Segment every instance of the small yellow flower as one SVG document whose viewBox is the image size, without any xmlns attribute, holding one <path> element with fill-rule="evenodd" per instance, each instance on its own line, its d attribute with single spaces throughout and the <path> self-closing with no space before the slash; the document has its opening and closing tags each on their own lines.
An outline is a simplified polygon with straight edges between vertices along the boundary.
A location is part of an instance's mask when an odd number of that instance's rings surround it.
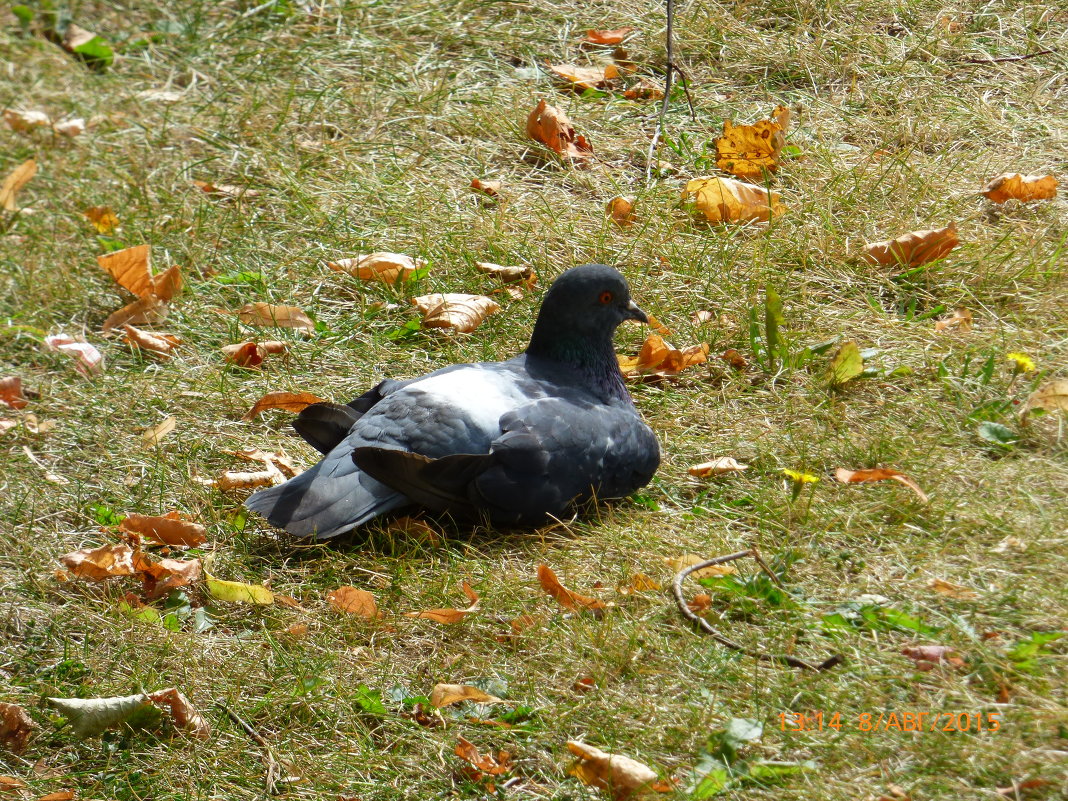
<svg viewBox="0 0 1068 801">
<path fill-rule="evenodd" d="M 789 469 L 783 469 L 782 473 L 789 478 L 796 484 L 803 485 L 801 484 L 815 483 L 820 480 L 818 476 L 802 472 Z"/>
<path fill-rule="evenodd" d="M 1025 354 L 1016 352 L 1006 353 L 1006 359 L 1014 363 L 1014 368 L 1016 372 L 1033 372 L 1037 369 L 1035 363 L 1030 357 Z"/>
</svg>

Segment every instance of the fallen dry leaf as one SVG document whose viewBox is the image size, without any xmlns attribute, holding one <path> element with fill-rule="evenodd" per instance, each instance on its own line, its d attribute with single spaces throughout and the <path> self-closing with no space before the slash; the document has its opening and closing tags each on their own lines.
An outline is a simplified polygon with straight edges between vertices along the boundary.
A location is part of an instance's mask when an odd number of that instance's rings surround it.
<svg viewBox="0 0 1068 801">
<path fill-rule="evenodd" d="M 981 192 L 994 203 L 1003 203 L 1010 199 L 1026 202 L 1034 200 L 1052 199 L 1057 195 L 1058 180 L 1052 175 L 1025 175 L 1018 173 L 1005 173 L 993 179 Z"/>
<path fill-rule="evenodd" d="M 98 232 L 102 234 L 113 234 L 119 224 L 117 216 L 110 207 L 104 206 L 94 206 L 86 209 L 83 213 L 85 217 L 89 219 Z"/>
<path fill-rule="evenodd" d="M 412 302 L 424 316 L 422 323 L 425 327 L 453 329 L 461 333 L 470 333 L 482 323 L 485 318 L 500 310 L 500 305 L 487 296 L 455 293 L 439 293 L 412 298 Z"/>
<path fill-rule="evenodd" d="M 0 702 L 0 745 L 12 752 L 18 754 L 24 750 L 34 732 L 38 727 L 30 717 L 24 708 L 16 704 Z M 4 789 L 0 784 L 0 790 Z"/>
<path fill-rule="evenodd" d="M 39 797 L 36 801 L 73 801 L 77 797 L 74 790 L 59 790 Z"/>
<path fill-rule="evenodd" d="M 634 222 L 634 201 L 621 196 L 616 196 L 608 201 L 606 205 L 606 213 L 608 217 L 620 227 L 630 227 Z"/>
<path fill-rule="evenodd" d="M 253 447 L 236 450 L 222 450 L 222 452 L 231 455 L 250 461 L 259 462 L 269 467 L 278 468 L 288 476 L 293 477 L 303 472 L 295 466 L 291 459 L 284 450 L 274 451 L 266 451 Z"/>
<path fill-rule="evenodd" d="M 211 736 L 211 728 L 208 722 L 195 708 L 186 696 L 175 688 L 168 688 L 148 694 L 148 698 L 155 704 L 165 708 L 170 714 L 176 727 L 189 732 L 194 737 L 205 739 Z"/>
<path fill-rule="evenodd" d="M 962 668 L 965 663 L 952 647 L 943 645 L 925 645 L 923 646 L 910 646 L 902 649 L 901 653 L 915 662 L 916 669 L 922 671 L 929 671 L 940 665 L 947 665 L 953 668 Z"/>
<path fill-rule="evenodd" d="M 498 197 L 502 187 L 502 182 L 498 180 L 484 180 L 476 178 L 471 180 L 470 188 L 474 191 L 483 195 L 494 198 Z"/>
<path fill-rule="evenodd" d="M 7 376 L 0 379 L 0 403 L 14 409 L 20 409 L 25 408 L 28 404 L 28 399 L 23 395 L 21 378 L 18 376 Z"/>
<path fill-rule="evenodd" d="M 139 572 L 134 564 L 134 550 L 127 544 L 114 544 L 93 548 L 83 549 L 60 556 L 59 560 L 74 576 L 100 581 L 111 577 L 135 575 Z"/>
<path fill-rule="evenodd" d="M 242 421 L 250 421 L 265 411 L 273 409 L 279 409 L 290 412 L 298 413 L 308 406 L 326 401 L 310 393 L 302 392 L 277 391 L 267 393 L 258 400 L 249 411 L 242 416 Z"/>
<path fill-rule="evenodd" d="M 1024 404 L 1021 413 L 1021 419 L 1025 421 L 1032 410 L 1037 409 L 1051 412 L 1059 410 L 1068 414 L 1068 379 L 1055 379 L 1041 386 L 1030 395 Z"/>
<path fill-rule="evenodd" d="M 438 708 L 443 708 L 460 702 L 467 701 L 490 704 L 509 703 L 505 700 L 489 694 L 476 687 L 469 685 L 439 683 L 435 685 L 429 697 L 432 705 Z"/>
<path fill-rule="evenodd" d="M 0 793 L 8 793 L 28 786 L 24 781 L 13 776 L 4 775 L 0 775 Z"/>
<path fill-rule="evenodd" d="M 247 341 L 243 343 L 227 345 L 221 348 L 224 360 L 237 366 L 251 369 L 258 368 L 270 354 L 285 354 L 289 351 L 287 344 L 280 341 Z"/>
<path fill-rule="evenodd" d="M 503 266 L 486 262 L 475 262 L 475 268 L 481 272 L 496 278 L 506 284 L 519 283 L 531 288 L 536 284 L 537 276 L 533 268 L 526 266 Z"/>
<path fill-rule="evenodd" d="M 992 552 L 1001 554 L 1008 553 L 1023 553 L 1027 548 L 1027 543 L 1023 540 L 1017 537 L 1011 536 L 1007 536 L 991 549 Z"/>
<path fill-rule="evenodd" d="M 839 467 L 835 472 L 835 479 L 841 483 L 870 483 L 888 480 L 896 481 L 908 487 L 925 503 L 929 501 L 928 497 L 913 479 L 897 470 L 886 468 L 863 469 L 854 471 Z"/>
<path fill-rule="evenodd" d="M 628 583 L 617 587 L 617 592 L 625 595 L 640 592 L 655 591 L 661 589 L 661 585 L 657 582 L 641 572 L 632 574 Z"/>
<path fill-rule="evenodd" d="M 512 767 L 510 754 L 502 749 L 495 757 L 491 754 L 481 755 L 475 746 L 460 735 L 454 753 L 471 766 L 465 769 L 465 774 L 471 781 L 480 781 L 488 777 L 499 776 L 509 771 Z M 490 792 L 495 792 L 496 788 L 488 781 L 486 789 Z"/>
<path fill-rule="evenodd" d="M 613 46 L 621 44 L 626 37 L 636 29 L 632 27 L 624 27 L 617 29 L 592 29 L 587 31 L 584 42 L 598 45 Z"/>
<path fill-rule="evenodd" d="M 314 332 L 315 324 L 301 308 L 292 306 L 275 305 L 264 302 L 248 303 L 236 312 L 239 320 L 243 323 L 254 326 L 288 328 L 307 333 Z"/>
<path fill-rule="evenodd" d="M 82 134 L 86 128 L 85 120 L 81 118 L 70 118 L 53 123 L 52 128 L 56 133 L 69 138 L 73 138 Z"/>
<path fill-rule="evenodd" d="M 941 595 L 960 600 L 973 600 L 979 596 L 975 591 L 963 586 L 955 584 L 940 578 L 933 578 L 926 585 Z"/>
<path fill-rule="evenodd" d="M 242 471 L 225 471 L 214 479 L 198 479 L 198 482 L 205 486 L 213 487 L 221 491 L 227 491 L 235 489 L 250 489 L 273 486 L 285 480 L 284 476 L 276 466 L 270 465 L 267 470 L 246 472 Z"/>
<path fill-rule="evenodd" d="M 1039 789 L 1046 786 L 1050 783 L 1048 779 L 1036 778 L 1015 782 L 1010 786 L 997 788 L 996 792 L 1000 795 L 1013 799 L 1019 798 L 1022 792 L 1034 789 Z"/>
<path fill-rule="evenodd" d="M 766 221 L 785 213 L 786 207 L 781 201 L 779 193 L 771 192 L 760 186 L 731 179 L 712 176 L 689 180 L 683 191 L 683 200 L 692 204 L 711 223 Z"/>
<path fill-rule="evenodd" d="M 728 349 L 721 354 L 719 358 L 724 361 L 733 369 L 741 371 L 748 368 L 748 362 L 740 352 L 735 349 Z"/>
<path fill-rule="evenodd" d="M 8 108 L 3 111 L 3 120 L 11 130 L 17 133 L 28 133 L 38 128 L 51 126 L 52 122 L 51 117 L 45 112 L 34 110 L 20 110 Z"/>
<path fill-rule="evenodd" d="M 350 586 L 343 586 L 329 592 L 326 597 L 331 606 L 339 611 L 369 619 L 381 617 L 373 593 Z"/>
<path fill-rule="evenodd" d="M 537 571 L 537 576 L 542 589 L 564 607 L 575 612 L 588 612 L 598 619 L 602 618 L 607 607 L 603 601 L 576 593 L 562 585 L 555 573 L 546 564 L 540 564 Z"/>
<path fill-rule="evenodd" d="M 617 356 L 621 372 L 627 378 L 664 378 L 676 376 L 683 370 L 706 362 L 709 346 L 705 343 L 687 347 L 681 350 L 675 348 L 668 343 L 658 334 L 649 334 L 636 357 Z"/>
<path fill-rule="evenodd" d="M 406 613 L 407 617 L 426 619 L 445 625 L 457 623 L 464 619 L 469 614 L 478 610 L 479 604 L 479 596 L 471 587 L 465 580 L 462 584 L 462 590 L 470 603 L 466 609 L 442 608 Z"/>
<path fill-rule="evenodd" d="M 37 172 L 37 165 L 35 159 L 30 159 L 20 165 L 7 175 L 0 186 L 0 207 L 8 211 L 17 211 L 16 197 L 18 193 Z"/>
<path fill-rule="evenodd" d="M 152 296 L 162 302 L 168 302 L 182 286 L 180 267 L 174 266 L 155 276 L 151 266 L 151 245 L 139 245 L 97 256 L 97 262 L 117 283 L 140 299 Z"/>
<path fill-rule="evenodd" d="M 648 766 L 629 757 L 607 753 L 597 748 L 578 741 L 567 741 L 567 748 L 580 760 L 568 771 L 586 784 L 609 792 L 615 801 L 627 801 L 649 789 L 657 782 L 657 774 Z"/>
<path fill-rule="evenodd" d="M 562 64 L 558 65 L 549 65 L 550 71 L 570 84 L 575 88 L 583 90 L 605 88 L 610 81 L 619 77 L 619 68 L 614 64 L 589 67 L 583 67 L 572 64 Z"/>
<path fill-rule="evenodd" d="M 169 359 L 172 351 L 182 343 L 182 338 L 171 334 L 149 332 L 136 328 L 128 323 L 123 325 L 124 336 L 123 341 L 130 345 L 135 349 L 144 350 L 155 354 L 165 359 Z"/>
<path fill-rule="evenodd" d="M 399 280 L 403 282 L 415 271 L 426 266 L 427 261 L 402 254 L 385 252 L 377 252 L 326 263 L 330 269 L 347 273 L 362 280 L 376 280 L 393 285 Z"/>
<path fill-rule="evenodd" d="M 141 434 L 142 442 L 147 447 L 151 447 L 158 446 L 164 438 L 175 430 L 177 425 L 177 419 L 174 415 L 169 415 L 157 424 L 146 429 Z"/>
<path fill-rule="evenodd" d="M 149 598 L 159 598 L 167 595 L 174 589 L 194 583 L 200 579 L 202 571 L 201 561 L 197 559 L 180 560 L 170 559 L 150 560 L 143 552 L 135 551 L 133 559 L 134 565 L 141 577 L 145 594 Z"/>
<path fill-rule="evenodd" d="M 573 160 L 584 161 L 593 157 L 593 149 L 584 136 L 577 135 L 567 116 L 559 108 L 549 105 L 543 98 L 528 117 L 526 125 L 527 135 L 532 139 L 545 145 L 558 154 Z"/>
<path fill-rule="evenodd" d="M 684 554 L 678 557 L 664 559 L 665 564 L 675 573 L 702 562 L 707 561 L 707 558 L 694 554 Z M 690 577 L 696 579 L 713 577 L 726 575 L 737 574 L 738 570 L 734 565 L 729 564 L 714 565 L 691 572 Z"/>
<path fill-rule="evenodd" d="M 696 614 L 702 614 L 711 608 L 712 600 L 710 595 L 706 593 L 700 593 L 695 595 L 687 602 L 687 606 L 690 611 Z"/>
<path fill-rule="evenodd" d="M 952 223 L 945 228 L 915 231 L 903 235 L 891 240 L 867 244 L 861 257 L 863 261 L 871 264 L 911 266 L 919 266 L 942 258 L 959 245 L 956 224 Z"/>
<path fill-rule="evenodd" d="M 760 121 L 754 125 L 734 125 L 729 119 L 723 122 L 723 136 L 716 141 L 717 157 L 716 167 L 744 180 L 763 180 L 764 172 L 777 172 L 781 151 L 785 144 L 785 129 L 789 122 L 789 110 L 781 106 L 773 111 L 773 119 Z"/>
<path fill-rule="evenodd" d="M 75 359 L 75 369 L 84 375 L 95 374 L 103 372 L 103 356 L 96 347 L 88 343 L 76 340 L 64 334 L 45 336 L 43 341 L 46 348 L 51 351 L 66 353 Z"/>
<path fill-rule="evenodd" d="M 262 193 L 258 190 L 253 190 L 242 186 L 226 184 L 217 184 L 209 182 L 197 180 L 193 180 L 192 183 L 204 192 L 209 194 L 216 195 L 226 200 L 253 199 Z"/>
<path fill-rule="evenodd" d="M 967 333 L 972 330 L 973 318 L 972 312 L 968 309 L 964 307 L 958 307 L 953 313 L 936 321 L 934 327 L 935 332 L 944 332 L 954 329 L 961 333 Z"/>
<path fill-rule="evenodd" d="M 736 472 L 740 472 L 748 469 L 748 465 L 740 463 L 732 457 L 719 457 L 710 461 L 693 466 L 687 470 L 690 475 L 703 478 L 713 476 L 723 475 Z"/>
<path fill-rule="evenodd" d="M 207 542 L 206 529 L 203 525 L 182 519 L 177 511 L 172 511 L 163 516 L 150 516 L 133 513 L 126 516 L 119 524 L 120 531 L 135 533 L 155 543 L 174 546 L 196 547 Z"/>
<path fill-rule="evenodd" d="M 53 430 L 56 426 L 56 422 L 49 420 L 39 421 L 36 415 L 32 413 L 25 413 L 21 418 L 21 423 L 24 429 L 28 432 L 35 435 L 43 434 Z M 7 430 L 17 425 L 17 421 L 4 420 L 0 420 L 0 431 Z"/>
<path fill-rule="evenodd" d="M 107 317 L 101 327 L 103 333 L 108 334 L 116 327 L 127 325 L 145 325 L 156 324 L 163 321 L 166 317 L 168 312 L 167 304 L 161 301 L 154 295 L 149 295 L 143 298 L 139 298 L 117 310 Z"/>
</svg>

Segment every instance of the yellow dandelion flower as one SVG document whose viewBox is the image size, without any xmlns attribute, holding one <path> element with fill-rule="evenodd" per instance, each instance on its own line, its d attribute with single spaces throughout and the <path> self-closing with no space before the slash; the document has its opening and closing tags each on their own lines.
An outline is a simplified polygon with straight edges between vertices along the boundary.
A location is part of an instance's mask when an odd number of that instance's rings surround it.
<svg viewBox="0 0 1068 801">
<path fill-rule="evenodd" d="M 783 469 L 782 473 L 789 478 L 796 484 L 802 484 L 815 483 L 820 480 L 818 476 L 799 471 L 788 469 Z"/>
<path fill-rule="evenodd" d="M 1006 353 L 1006 359 L 1014 363 L 1016 372 L 1033 372 L 1037 369 L 1035 363 L 1030 357 L 1025 354 L 1016 352 Z"/>
</svg>

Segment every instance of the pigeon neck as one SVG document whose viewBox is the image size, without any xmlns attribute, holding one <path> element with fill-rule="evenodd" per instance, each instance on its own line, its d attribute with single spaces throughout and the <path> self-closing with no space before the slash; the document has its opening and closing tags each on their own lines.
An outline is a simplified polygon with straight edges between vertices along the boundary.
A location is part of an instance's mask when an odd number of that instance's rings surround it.
<svg viewBox="0 0 1068 801">
<path fill-rule="evenodd" d="M 554 331 L 554 336 L 546 336 L 536 325 L 527 352 L 528 356 L 569 367 L 576 371 L 580 380 L 584 385 L 597 390 L 609 399 L 623 400 L 629 404 L 634 403 L 626 389 L 610 337 L 587 337 L 580 334 L 565 335 Z"/>
</svg>

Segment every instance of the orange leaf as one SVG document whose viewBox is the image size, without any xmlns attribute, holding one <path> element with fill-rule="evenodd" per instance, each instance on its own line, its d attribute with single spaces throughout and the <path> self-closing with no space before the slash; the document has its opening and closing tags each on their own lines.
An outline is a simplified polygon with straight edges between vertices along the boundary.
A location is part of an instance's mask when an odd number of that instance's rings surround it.
<svg viewBox="0 0 1068 801">
<path fill-rule="evenodd" d="M 306 392 L 275 391 L 267 393 L 258 400 L 254 405 L 241 419 L 245 421 L 250 421 L 265 411 L 273 409 L 279 409 L 291 412 L 298 413 L 308 406 L 317 403 L 326 402 L 317 396 Z"/>
<path fill-rule="evenodd" d="M 622 196 L 617 196 L 609 200 L 606 206 L 606 212 L 608 217 L 620 227 L 627 227 L 633 224 L 634 220 L 634 202 Z"/>
<path fill-rule="evenodd" d="M 613 46 L 622 43 L 626 36 L 636 29 L 632 27 L 625 27 L 617 29 L 594 29 L 588 30 L 584 41 L 591 44 Z"/>
<path fill-rule="evenodd" d="M 369 619 L 374 619 L 380 616 L 374 596 L 370 592 L 350 586 L 343 586 L 329 592 L 326 600 L 337 610 Z"/>
<path fill-rule="evenodd" d="M 200 578 L 202 570 L 200 559 L 179 560 L 171 559 L 151 560 L 143 553 L 137 550 L 133 557 L 134 566 L 141 575 L 146 595 L 150 598 L 157 598 L 169 594 L 173 589 L 191 584 Z"/>
<path fill-rule="evenodd" d="M 579 760 L 569 772 L 588 785 L 609 791 L 614 801 L 629 801 L 645 792 L 657 779 L 656 773 L 644 764 L 625 756 L 612 754 L 578 741 L 567 741 L 568 748 Z"/>
<path fill-rule="evenodd" d="M 556 75 L 581 90 L 604 88 L 609 81 L 619 77 L 619 68 L 613 64 L 591 67 L 583 67 L 572 64 L 561 64 L 559 65 L 549 65 L 549 69 Z"/>
<path fill-rule="evenodd" d="M 71 790 L 59 790 L 39 797 L 36 801 L 73 801 L 76 797 L 75 791 Z M 71 27 L 76 27 L 72 25 Z"/>
<path fill-rule="evenodd" d="M 182 338 L 169 334 L 159 334 L 142 330 L 128 324 L 123 324 L 124 341 L 134 348 L 148 351 L 166 359 L 170 358 L 171 351 L 178 347 L 182 343 Z"/>
<path fill-rule="evenodd" d="M 523 283 L 527 288 L 531 288 L 536 284 L 537 278 L 535 271 L 530 266 L 503 266 L 486 262 L 475 262 L 475 268 L 481 272 L 496 278 L 507 284 L 516 283 Z"/>
<path fill-rule="evenodd" d="M 1018 173 L 1005 173 L 992 180 L 984 189 L 982 193 L 994 203 L 1003 203 L 1010 199 L 1014 199 L 1023 202 L 1056 198 L 1058 183 L 1057 179 L 1052 175 L 1025 175 Z"/>
<path fill-rule="evenodd" d="M 188 731 L 192 736 L 203 739 L 211 736 L 211 728 L 207 721 L 194 707 L 187 697 L 174 687 L 147 694 L 148 698 L 156 705 L 166 707 L 170 713 L 176 727 Z"/>
<path fill-rule="evenodd" d="M 0 207 L 7 211 L 17 211 L 18 207 L 15 201 L 18 193 L 37 172 L 37 164 L 33 158 L 24 162 L 7 175 L 0 186 Z"/>
<path fill-rule="evenodd" d="M 662 99 L 664 95 L 664 91 L 662 85 L 646 77 L 640 77 L 638 82 L 625 90 L 623 94 L 624 98 L 630 100 L 655 100 Z"/>
<path fill-rule="evenodd" d="M 866 245 L 861 259 L 871 264 L 914 266 L 925 264 L 942 258 L 959 245 L 955 222 L 942 229 L 921 230 L 908 233 L 893 239 Z"/>
<path fill-rule="evenodd" d="M 377 280 L 392 285 L 399 280 L 403 282 L 416 270 L 425 266 L 427 261 L 402 254 L 385 252 L 377 252 L 326 263 L 332 270 L 346 272 L 362 280 Z"/>
<path fill-rule="evenodd" d="M 775 109 L 774 119 L 761 121 L 753 125 L 734 125 L 729 119 L 723 122 L 723 137 L 716 140 L 717 156 L 716 167 L 745 180 L 762 180 L 765 171 L 773 173 L 778 169 L 781 151 L 785 144 L 784 127 L 782 123 L 789 124 L 789 110 L 781 106 Z"/>
<path fill-rule="evenodd" d="M 243 323 L 256 326 L 290 328 L 304 332 L 314 332 L 315 324 L 301 308 L 292 306 L 274 305 L 263 302 L 248 303 L 236 312 L 239 320 Z"/>
<path fill-rule="evenodd" d="M 412 302 L 424 316 L 422 323 L 425 327 L 453 329 L 461 333 L 471 333 L 486 317 L 500 310 L 500 305 L 487 296 L 453 293 L 428 295 L 412 298 Z"/>
<path fill-rule="evenodd" d="M 139 571 L 134 564 L 134 551 L 129 545 L 115 544 L 79 550 L 59 557 L 59 561 L 76 576 L 99 581 L 112 577 L 136 575 Z"/>
<path fill-rule="evenodd" d="M 923 646 L 911 646 L 902 649 L 901 653 L 915 662 L 917 670 L 928 671 L 940 665 L 947 665 L 954 668 L 964 667 L 965 662 L 950 646 L 940 645 L 927 645 Z"/>
<path fill-rule="evenodd" d="M 476 178 L 471 181 L 470 187 L 473 191 L 478 192 L 490 197 L 497 197 L 502 189 L 502 182 L 498 180 L 483 180 Z"/>
<path fill-rule="evenodd" d="M 0 745 L 17 754 L 23 751 L 37 727 L 24 708 L 16 704 L 0 702 Z M 4 784 L 2 779 L 8 777 L 0 777 L 0 791 L 4 791 Z"/>
<path fill-rule="evenodd" d="M 512 769 L 510 754 L 501 750 L 496 757 L 489 754 L 482 756 L 475 746 L 463 737 L 459 736 L 457 745 L 453 751 L 456 755 L 471 765 L 474 769 L 473 774 L 469 777 L 475 780 L 482 778 L 482 774 L 489 776 L 497 776 L 505 773 Z"/>
<path fill-rule="evenodd" d="M 159 323 L 166 318 L 168 310 L 166 304 L 162 302 L 154 295 L 150 294 L 142 298 L 137 299 L 117 310 L 107 317 L 102 326 L 102 330 L 105 334 L 110 333 L 116 327 L 127 325 L 149 325 Z"/>
<path fill-rule="evenodd" d="M 682 350 L 677 349 L 666 342 L 657 334 L 650 334 L 643 343 L 638 355 L 634 358 L 618 356 L 620 368 L 626 378 L 652 377 L 659 378 L 675 376 L 683 370 L 706 362 L 709 346 L 704 343 L 688 347 Z"/>
<path fill-rule="evenodd" d="M 581 595 L 566 588 L 559 580 L 555 573 L 546 565 L 542 564 L 538 567 L 537 576 L 543 590 L 566 608 L 578 612 L 590 612 L 595 618 L 600 619 L 605 614 L 606 604 L 602 601 L 595 598 Z"/>
<path fill-rule="evenodd" d="M 914 480 L 901 472 L 890 468 L 877 468 L 852 471 L 844 468 L 838 468 L 835 472 L 835 479 L 842 483 L 870 483 L 888 480 L 894 480 L 908 487 L 915 492 L 920 499 L 925 503 L 929 501 L 928 497 Z"/>
<path fill-rule="evenodd" d="M 207 542 L 206 529 L 203 525 L 181 519 L 175 510 L 164 516 L 149 516 L 138 514 L 128 514 L 119 525 L 121 531 L 136 533 L 156 543 L 161 544 L 188 547 L 196 547 Z"/>
<path fill-rule="evenodd" d="M 108 206 L 94 206 L 87 209 L 83 212 L 99 233 L 104 234 L 112 234 L 119 225 L 119 221 L 115 213 Z"/>
<path fill-rule="evenodd" d="M 0 379 L 0 403 L 4 404 L 14 409 L 20 409 L 25 408 L 28 404 L 28 400 L 23 396 L 22 389 L 21 378 L 18 376 L 8 376 Z"/>
<path fill-rule="evenodd" d="M 958 307 L 951 315 L 936 321 L 933 329 L 937 332 L 941 332 L 955 329 L 961 333 L 966 333 L 971 331 L 973 322 L 973 316 L 971 311 L 964 307 Z"/>
<path fill-rule="evenodd" d="M 507 702 L 500 698 L 489 694 L 478 688 L 470 685 L 440 683 L 435 685 L 429 697 L 431 704 L 440 709 L 464 701 L 492 704 Z"/>
<path fill-rule="evenodd" d="M 471 613 L 477 611 L 479 603 L 479 596 L 465 580 L 462 584 L 462 590 L 470 602 L 470 606 L 466 609 L 442 608 L 406 613 L 407 617 L 426 619 L 445 625 L 458 623 Z"/>
<path fill-rule="evenodd" d="M 719 358 L 726 362 L 732 368 L 736 370 L 744 370 L 748 368 L 748 363 L 742 354 L 735 349 L 729 349 L 720 354 Z"/>
<path fill-rule="evenodd" d="M 574 160 L 584 161 L 593 157 L 593 148 L 583 136 L 576 135 L 575 131 L 566 115 L 559 108 L 549 105 L 543 98 L 528 117 L 526 125 L 527 135 L 532 139 L 545 145 L 558 154 Z"/>
</svg>

